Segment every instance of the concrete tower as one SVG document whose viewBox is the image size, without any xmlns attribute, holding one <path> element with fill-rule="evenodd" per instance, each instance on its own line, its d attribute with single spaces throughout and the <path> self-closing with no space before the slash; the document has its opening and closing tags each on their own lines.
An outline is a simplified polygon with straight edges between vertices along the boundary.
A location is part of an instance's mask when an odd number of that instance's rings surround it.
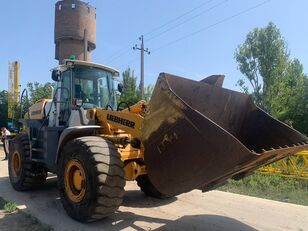
<svg viewBox="0 0 308 231">
<path fill-rule="evenodd" d="M 74 55 L 76 59 L 80 60 L 91 61 L 91 51 L 96 48 L 96 8 L 92 7 L 87 3 L 77 0 L 63 0 L 57 2 L 55 6 L 55 28 L 54 32 L 55 48 L 55 59 L 59 60 L 59 64 L 61 64 L 63 60 L 68 58 L 72 55 Z"/>
</svg>

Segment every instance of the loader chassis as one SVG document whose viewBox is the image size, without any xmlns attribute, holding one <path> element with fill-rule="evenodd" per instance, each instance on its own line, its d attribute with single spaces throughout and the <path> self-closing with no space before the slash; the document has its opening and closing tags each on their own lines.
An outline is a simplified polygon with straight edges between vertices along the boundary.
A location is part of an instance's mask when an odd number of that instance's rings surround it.
<svg viewBox="0 0 308 231">
<path fill-rule="evenodd" d="M 92 221 L 103 218 L 116 210 L 122 202 L 124 192 L 125 180 L 135 180 L 146 173 L 143 157 L 143 149 L 140 138 L 141 125 L 145 110 L 145 102 L 141 101 L 137 104 L 117 112 L 116 93 L 114 86 L 114 80 L 118 74 L 116 70 L 101 65 L 75 60 L 66 60 L 64 64 L 53 70 L 53 78 L 56 82 L 53 100 L 42 99 L 30 107 L 29 111 L 21 121 L 24 127 L 23 132 L 16 137 L 10 150 L 9 169 L 11 183 L 15 189 L 21 191 L 36 188 L 45 183 L 48 171 L 58 175 L 58 185 L 62 203 L 66 211 L 72 218 L 84 222 Z M 141 187 L 154 187 L 148 179 Z"/>
<path fill-rule="evenodd" d="M 209 190 L 223 183 L 229 178 L 240 179 L 260 167 L 308 147 L 308 139 L 297 131 L 276 120 L 254 105 L 252 99 L 247 95 L 222 88 L 223 76 L 219 75 L 211 76 L 199 82 L 163 73 L 159 76 L 149 103 L 142 101 L 130 106 L 127 102 L 120 102 L 117 106 L 114 79 L 120 74 L 110 67 L 77 60 L 65 60 L 64 64 L 52 70 L 52 78 L 56 83 L 53 100 L 41 99 L 29 109 L 29 113 L 21 120 L 24 127 L 23 132 L 15 137 L 10 146 L 9 161 L 9 175 L 12 186 L 19 191 L 34 189 L 44 184 L 48 172 L 56 173 L 58 178 L 58 186 L 63 207 L 72 218 L 82 222 L 94 221 L 103 218 L 116 211 L 122 202 L 126 180 L 135 180 L 142 191 L 147 195 L 159 198 L 174 196 L 194 189 Z M 126 105 L 125 109 L 120 109 L 121 105 Z"/>
</svg>

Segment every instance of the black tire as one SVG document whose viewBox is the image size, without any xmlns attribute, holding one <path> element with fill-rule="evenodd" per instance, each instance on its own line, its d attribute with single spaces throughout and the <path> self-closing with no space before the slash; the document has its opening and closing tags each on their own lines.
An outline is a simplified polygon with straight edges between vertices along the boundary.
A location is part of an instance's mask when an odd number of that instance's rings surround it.
<svg viewBox="0 0 308 231">
<path fill-rule="evenodd" d="M 47 173 L 43 166 L 33 162 L 30 159 L 30 148 L 28 136 L 23 134 L 21 134 L 16 136 L 10 145 L 10 149 L 8 157 L 8 166 L 9 176 L 11 184 L 15 190 L 20 191 L 24 191 L 38 188 L 44 184 L 46 180 Z M 14 164 L 15 158 L 18 158 L 18 169 Z"/>
<path fill-rule="evenodd" d="M 145 195 L 156 198 L 161 199 L 171 198 L 170 197 L 170 196 L 165 195 L 158 191 L 155 187 L 151 182 L 148 176 L 149 175 L 139 175 L 136 180 L 139 187 L 140 187 L 141 191 L 143 191 Z"/>
<path fill-rule="evenodd" d="M 81 222 L 90 222 L 101 219 L 115 212 L 122 203 L 123 199 L 125 183 L 123 165 L 116 147 L 110 142 L 99 137 L 91 136 L 75 138 L 66 144 L 61 154 L 58 165 L 58 184 L 61 200 L 64 208 L 70 217 Z M 85 175 L 82 179 L 82 189 L 75 189 L 74 186 L 66 186 L 74 184 L 70 177 L 70 164 L 73 163 L 77 166 L 82 168 L 82 174 L 79 176 Z M 83 189 L 83 194 L 81 193 Z"/>
</svg>

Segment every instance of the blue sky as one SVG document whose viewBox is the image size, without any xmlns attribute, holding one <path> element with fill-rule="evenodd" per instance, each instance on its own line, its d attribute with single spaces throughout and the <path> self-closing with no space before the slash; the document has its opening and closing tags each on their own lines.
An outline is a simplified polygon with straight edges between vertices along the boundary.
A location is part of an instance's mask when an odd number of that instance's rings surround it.
<svg viewBox="0 0 308 231">
<path fill-rule="evenodd" d="M 237 90 L 236 81 L 243 76 L 237 69 L 237 65 L 234 59 L 234 53 L 237 46 L 244 42 L 247 33 L 256 27 L 265 27 L 270 20 L 276 24 L 287 42 L 293 58 L 298 58 L 304 66 L 305 73 L 308 67 L 308 28 L 306 24 L 308 20 L 308 1 L 304 0 L 270 0 L 259 7 L 224 22 L 203 30 L 201 32 L 175 43 L 172 42 L 223 20 L 264 2 L 263 0 L 193 0 L 189 1 L 169 0 L 149 0 L 145 1 L 131 0 L 106 1 L 100 0 L 87 0 L 97 8 L 97 47 L 92 56 L 94 62 L 110 65 L 122 72 L 128 66 L 135 70 L 136 75 L 139 76 L 140 64 L 138 52 L 131 49 L 141 34 L 149 34 L 145 38 L 145 46 L 152 51 L 151 55 L 146 55 L 145 64 L 145 77 L 146 84 L 154 84 L 160 72 L 166 72 L 197 80 L 212 74 L 226 74 L 225 87 Z M 1 1 L 1 8 L 0 21 L 1 25 L 0 48 L 0 90 L 7 89 L 8 61 L 18 60 L 21 64 L 20 80 L 23 89 L 28 81 L 44 83 L 51 80 L 49 70 L 58 64 L 54 57 L 54 43 L 53 39 L 54 19 L 54 0 L 11 0 L 9 1 Z M 205 2 L 209 2 L 194 11 L 156 31 L 154 29 L 190 11 Z M 165 33 L 161 33 L 171 27 L 175 28 Z M 158 50 L 156 49 L 171 43 L 173 43 Z M 119 56 L 115 61 L 111 58 Z M 183 21 L 188 21 L 179 26 Z"/>
</svg>

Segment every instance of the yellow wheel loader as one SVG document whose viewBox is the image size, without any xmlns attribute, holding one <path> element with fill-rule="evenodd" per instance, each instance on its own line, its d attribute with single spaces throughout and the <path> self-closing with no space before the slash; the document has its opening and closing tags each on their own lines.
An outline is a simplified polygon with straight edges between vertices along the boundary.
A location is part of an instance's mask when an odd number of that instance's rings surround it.
<svg viewBox="0 0 308 231">
<path fill-rule="evenodd" d="M 82 222 L 94 221 L 103 218 L 116 211 L 121 204 L 126 180 L 136 180 L 142 191 L 147 195 L 161 198 L 173 196 L 195 189 L 206 191 L 214 188 L 223 183 L 229 178 L 240 179 L 261 166 L 277 160 L 308 147 L 308 139 L 297 131 L 274 119 L 256 106 L 248 95 L 222 88 L 223 76 L 211 76 L 199 82 L 163 73 L 159 76 L 150 102 L 141 101 L 132 106 L 125 102 L 116 103 L 115 81 L 120 74 L 115 69 L 105 66 L 77 60 L 65 60 L 63 64 L 52 70 L 52 78 L 56 83 L 53 99 L 42 99 L 30 107 L 26 117 L 20 120 L 24 127 L 23 133 L 18 134 L 10 146 L 9 161 L 9 175 L 12 186 L 19 191 L 30 190 L 41 186 L 46 181 L 47 171 L 57 174 L 59 191 L 63 207 L 72 218 Z M 121 92 L 121 84 L 117 88 Z"/>
</svg>

